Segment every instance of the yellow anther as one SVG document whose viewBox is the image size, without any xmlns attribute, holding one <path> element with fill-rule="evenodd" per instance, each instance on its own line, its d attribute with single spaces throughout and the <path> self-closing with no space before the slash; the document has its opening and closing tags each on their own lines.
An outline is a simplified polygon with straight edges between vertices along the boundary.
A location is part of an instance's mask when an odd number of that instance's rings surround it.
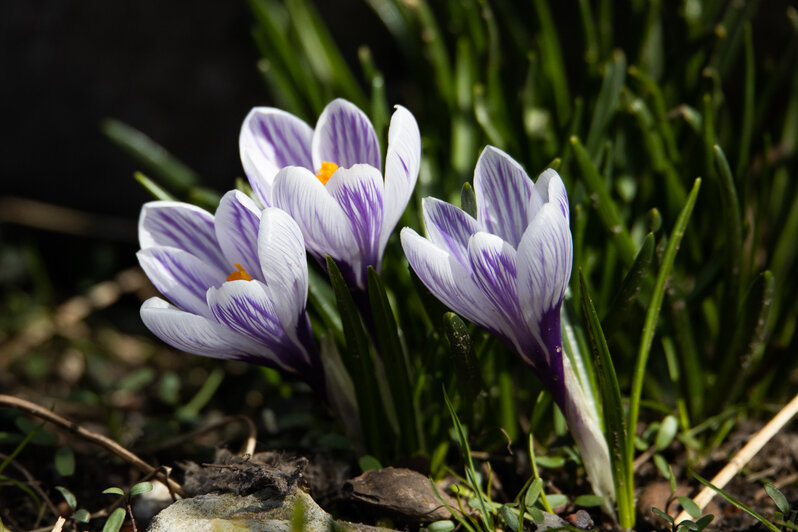
<svg viewBox="0 0 798 532">
<path fill-rule="evenodd" d="M 243 280 L 247 281 L 251 281 L 252 277 L 248 273 L 240 264 L 237 263 L 233 265 L 236 267 L 237 271 L 233 271 L 227 278 L 227 281 Z"/>
<path fill-rule="evenodd" d="M 321 167 L 316 175 L 319 180 L 325 185 L 339 167 L 336 163 L 326 161 L 321 163 Z"/>
</svg>

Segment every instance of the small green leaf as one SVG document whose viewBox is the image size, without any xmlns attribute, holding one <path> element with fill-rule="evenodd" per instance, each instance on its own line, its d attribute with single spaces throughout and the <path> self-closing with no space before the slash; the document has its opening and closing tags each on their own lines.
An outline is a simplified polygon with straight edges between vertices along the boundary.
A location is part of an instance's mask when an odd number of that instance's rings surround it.
<svg viewBox="0 0 798 532">
<path fill-rule="evenodd" d="M 535 478 L 532 482 L 526 492 L 524 500 L 524 503 L 527 508 L 531 508 L 535 503 L 538 499 L 543 487 L 543 480 L 540 478 Z"/>
<path fill-rule="evenodd" d="M 498 513 L 507 526 L 509 528 L 514 532 L 518 532 L 520 524 L 518 516 L 513 511 L 510 507 L 505 504 L 499 507 Z"/>
<path fill-rule="evenodd" d="M 132 486 L 129 492 L 129 496 L 132 497 L 140 494 L 149 492 L 153 490 L 153 483 L 147 481 L 141 482 L 136 484 Z"/>
<path fill-rule="evenodd" d="M 566 504 L 568 504 L 569 500 L 567 496 L 562 494 L 551 494 L 547 496 L 549 504 L 552 508 L 557 508 Z"/>
<path fill-rule="evenodd" d="M 538 456 L 535 460 L 537 465 L 544 468 L 557 468 L 561 467 L 565 465 L 565 458 L 557 456 Z"/>
<path fill-rule="evenodd" d="M 708 526 L 713 520 L 715 515 L 711 514 L 707 514 L 702 517 L 695 522 L 698 528 L 698 530 L 702 530 Z"/>
<path fill-rule="evenodd" d="M 597 507 L 602 505 L 606 502 L 606 498 L 596 495 L 588 494 L 577 496 L 574 500 L 574 504 L 581 507 Z"/>
<path fill-rule="evenodd" d="M 764 486 L 764 488 L 767 493 L 774 502 L 781 512 L 786 515 L 790 512 L 790 505 L 787 499 L 782 492 L 771 483 L 767 482 Z"/>
<path fill-rule="evenodd" d="M 101 492 L 104 494 L 112 494 L 117 495 L 124 496 L 124 492 L 121 488 L 115 487 L 110 487 Z"/>
<path fill-rule="evenodd" d="M 78 522 L 84 523 L 88 523 L 90 519 L 90 515 L 87 509 L 79 509 L 72 514 L 71 519 Z"/>
<path fill-rule="evenodd" d="M 682 507 L 692 518 L 696 519 L 701 516 L 701 510 L 695 502 L 691 498 L 683 496 L 676 497 L 682 506 Z"/>
<path fill-rule="evenodd" d="M 668 447 L 675 437 L 678 430 L 678 421 L 674 416 L 668 415 L 663 420 L 659 427 L 655 441 L 655 446 L 658 451 L 662 451 Z"/>
<path fill-rule="evenodd" d="M 452 532 L 455 528 L 455 523 L 450 520 L 440 520 L 429 524 L 426 528 L 426 532 Z"/>
<path fill-rule="evenodd" d="M 661 454 L 654 454 L 653 459 L 654 463 L 658 470 L 665 478 L 669 478 L 669 470 L 670 466 L 665 459 Z"/>
<path fill-rule="evenodd" d="M 545 519 L 543 512 L 539 508 L 534 507 L 528 508 L 528 512 L 532 517 L 533 521 L 537 524 L 543 523 Z"/>
<path fill-rule="evenodd" d="M 124 522 L 126 514 L 125 510 L 122 508 L 116 508 L 109 517 L 104 526 L 101 532 L 118 532 Z"/>
<path fill-rule="evenodd" d="M 69 490 L 62 486 L 56 486 L 55 489 L 61 493 L 64 499 L 70 508 L 74 510 L 77 506 L 76 496 Z"/>
<path fill-rule="evenodd" d="M 358 463 L 361 471 L 365 472 L 365 471 L 381 469 L 382 466 L 379 460 L 373 456 L 369 455 L 365 455 L 358 458 Z"/>
<path fill-rule="evenodd" d="M 61 476 L 70 476 L 74 474 L 75 470 L 75 459 L 74 454 L 70 448 L 66 447 L 59 447 L 56 451 L 54 460 L 56 469 Z"/>
<path fill-rule="evenodd" d="M 659 517 L 669 523 L 673 524 L 675 519 L 666 513 L 656 508 L 652 508 L 652 512 Z"/>
</svg>

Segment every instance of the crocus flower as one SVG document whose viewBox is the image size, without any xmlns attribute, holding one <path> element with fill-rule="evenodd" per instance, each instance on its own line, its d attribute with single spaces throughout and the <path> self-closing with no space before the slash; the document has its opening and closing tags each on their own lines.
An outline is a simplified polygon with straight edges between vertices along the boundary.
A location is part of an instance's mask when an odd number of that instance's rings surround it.
<svg viewBox="0 0 798 532">
<path fill-rule="evenodd" d="M 384 180 L 377 134 L 367 116 L 353 104 L 338 98 L 326 106 L 314 129 L 297 117 L 278 109 L 262 107 L 252 109 L 243 123 L 240 138 L 240 149 L 243 166 L 254 191 L 263 204 L 284 209 L 296 220 L 304 236 L 308 251 L 324 265 L 326 255 L 331 256 L 341 269 L 350 287 L 366 291 L 367 269 L 370 265 L 379 271 L 384 250 L 389 237 L 406 207 L 417 180 L 420 162 L 420 137 L 416 120 L 407 109 L 397 106 L 390 122 Z"/>
<path fill-rule="evenodd" d="M 564 414 L 580 451 L 590 480 L 596 493 L 614 501 L 614 494 L 608 450 L 593 403 L 589 402 L 562 347 L 560 311 L 572 267 L 572 241 L 569 225 L 569 205 L 564 183 L 554 170 L 545 170 L 534 184 L 519 164 L 499 149 L 488 146 L 477 161 L 474 178 L 477 212 L 475 218 L 453 205 L 433 198 L 423 199 L 423 211 L 428 240 L 407 227 L 401 231 L 401 241 L 409 263 L 428 289 L 448 307 L 499 337 L 531 367 L 547 388 Z"/>
<path fill-rule="evenodd" d="M 288 214 L 276 208 L 260 209 L 246 194 L 232 190 L 223 197 L 215 215 L 193 205 L 170 201 L 153 201 L 143 206 L 139 222 L 139 237 L 141 248 L 137 255 L 142 268 L 155 286 L 169 301 L 154 296 L 143 303 L 140 313 L 145 324 L 160 339 L 178 349 L 203 356 L 251 362 L 296 375 L 323 394 L 324 381 L 318 353 L 312 338 L 306 308 L 308 277 L 304 240 L 298 226 Z"/>
</svg>

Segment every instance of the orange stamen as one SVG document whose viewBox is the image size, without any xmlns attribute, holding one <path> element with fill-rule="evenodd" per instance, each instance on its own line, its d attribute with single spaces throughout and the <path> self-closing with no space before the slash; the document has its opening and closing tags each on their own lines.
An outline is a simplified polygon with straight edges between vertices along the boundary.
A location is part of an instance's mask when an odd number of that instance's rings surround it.
<svg viewBox="0 0 798 532">
<path fill-rule="evenodd" d="M 240 264 L 237 263 L 233 265 L 236 267 L 237 271 L 233 271 L 227 278 L 227 281 L 243 280 L 247 281 L 251 281 L 252 277 L 248 273 Z"/>
<path fill-rule="evenodd" d="M 326 162 L 322 162 L 321 167 L 316 175 L 319 180 L 325 185 L 339 167 L 337 164 L 330 162 L 324 161 Z"/>
</svg>

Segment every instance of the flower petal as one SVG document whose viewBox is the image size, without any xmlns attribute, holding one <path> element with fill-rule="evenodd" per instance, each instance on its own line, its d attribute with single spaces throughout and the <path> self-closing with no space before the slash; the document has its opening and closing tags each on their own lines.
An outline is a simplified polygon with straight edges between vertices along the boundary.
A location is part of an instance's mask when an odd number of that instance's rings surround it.
<svg viewBox="0 0 798 532">
<path fill-rule="evenodd" d="M 529 214 L 533 184 L 521 166 L 508 155 L 495 147 L 487 146 L 483 151 L 475 167 L 474 185 L 478 211 L 477 218 L 483 225 L 486 231 L 499 236 L 516 248 L 531 218 Z"/>
<path fill-rule="evenodd" d="M 357 242 L 363 270 L 370 265 L 379 270 L 379 240 L 383 217 L 383 181 L 380 172 L 372 166 L 364 164 L 358 164 L 348 169 L 340 167 L 332 176 L 326 186 L 327 190 L 336 200 L 349 221 L 354 237 Z"/>
<path fill-rule="evenodd" d="M 258 235 L 261 213 L 254 201 L 240 191 L 234 190 L 226 193 L 221 200 L 215 216 L 215 231 L 220 246 L 229 264 L 240 264 L 251 276 L 262 280 L 260 262 L 257 250 Z"/>
<path fill-rule="evenodd" d="M 257 242 L 257 247 L 266 287 L 278 318 L 286 332 L 292 337 L 296 337 L 296 329 L 300 316 L 305 313 L 308 287 L 307 259 L 304 241 L 299 226 L 287 213 L 277 208 L 266 208 L 261 218 Z"/>
<path fill-rule="evenodd" d="M 512 342 L 520 355 L 527 359 L 535 346 L 534 339 L 528 333 L 519 303 L 516 276 L 516 250 L 499 236 L 479 231 L 471 237 L 468 244 L 469 259 L 475 282 L 492 303 L 492 308 L 496 315 L 491 320 L 504 325 L 503 330 L 507 339 Z"/>
<path fill-rule="evenodd" d="M 172 247 L 160 246 L 155 246 L 140 250 L 137 254 L 140 264 L 145 273 L 158 290 L 171 301 L 183 309 L 197 314 L 210 317 L 206 301 L 206 293 L 209 288 L 221 284 L 225 279 L 227 274 L 184 250 Z"/>
<path fill-rule="evenodd" d="M 424 220 L 427 233 L 431 241 L 436 245 L 448 251 L 465 267 L 471 269 L 468 253 L 468 241 L 473 234 L 481 230 L 481 224 L 464 211 L 450 204 L 432 197 L 426 197 L 422 201 Z"/>
<path fill-rule="evenodd" d="M 243 122 L 239 138 L 240 154 L 243 166 L 254 191 L 265 205 L 270 205 L 274 177 L 281 168 L 288 166 L 301 166 L 313 170 L 310 148 L 314 130 L 306 123 L 292 114 L 278 109 L 266 107 L 257 107 L 252 109 Z"/>
<path fill-rule="evenodd" d="M 562 301 L 570 278 L 573 258 L 572 241 L 568 223 L 558 204 L 547 203 L 540 210 L 525 233 L 519 246 L 517 255 L 519 299 L 528 325 L 548 352 L 546 357 L 550 357 L 550 351 L 559 347 L 561 342 L 560 319 L 559 314 Z"/>
<path fill-rule="evenodd" d="M 280 171 L 276 177 L 274 191 L 275 206 L 284 210 L 297 222 L 303 235 L 307 249 L 322 263 L 328 254 L 337 261 L 350 262 L 357 249 L 357 243 L 353 235 L 349 220 L 335 199 L 329 193 L 323 184 L 307 169 L 296 167 L 289 167 Z"/>
<path fill-rule="evenodd" d="M 210 319 L 183 311 L 159 298 L 153 297 L 144 302 L 140 311 L 142 319 L 149 330 L 164 342 L 177 349 L 206 357 L 246 361 L 258 363 L 265 348 L 259 344 L 234 332 Z"/>
<path fill-rule="evenodd" d="M 396 225 L 404 212 L 415 187 L 419 173 L 421 153 L 421 143 L 418 125 L 412 113 L 402 106 L 396 106 L 396 110 L 393 114 L 391 119 L 388 136 L 388 146 L 386 159 L 384 209 L 383 221 L 380 238 L 380 255 Z"/>
<path fill-rule="evenodd" d="M 540 207 L 545 203 L 553 203 L 557 204 L 567 221 L 569 221 L 569 205 L 567 193 L 563 181 L 557 172 L 552 169 L 546 169 L 538 178 L 533 188 L 532 200 L 535 205 L 534 209 L 530 209 L 531 220 L 536 214 Z"/>
<path fill-rule="evenodd" d="M 379 145 L 375 130 L 368 118 L 359 108 L 350 102 L 340 98 L 328 103 L 317 122 L 312 141 L 312 154 L 313 170 L 319 169 L 322 162 L 332 162 L 343 168 L 349 168 L 356 164 L 369 164 L 381 171 L 381 158 Z"/>
<path fill-rule="evenodd" d="M 405 227 L 400 234 L 401 242 L 408 261 L 415 272 L 432 294 L 451 309 L 471 321 L 495 333 L 500 333 L 504 330 L 501 323 L 496 321 L 494 306 L 473 280 L 469 271 L 464 267 L 449 253 L 419 235 L 412 229 Z"/>
<path fill-rule="evenodd" d="M 139 239 L 141 248 L 145 249 L 154 246 L 167 246 L 182 249 L 223 271 L 228 271 L 231 267 L 222 252 L 215 234 L 214 216 L 202 209 L 190 204 L 172 201 L 156 201 L 146 203 L 142 208 L 139 220 Z"/>
<path fill-rule="evenodd" d="M 279 321 L 273 303 L 270 299 L 264 283 L 254 281 L 228 281 L 218 288 L 211 288 L 207 295 L 208 305 L 214 317 L 218 322 L 247 337 L 266 346 L 275 356 L 273 362 L 284 370 L 296 372 L 310 362 L 309 357 L 288 338 Z"/>
</svg>

